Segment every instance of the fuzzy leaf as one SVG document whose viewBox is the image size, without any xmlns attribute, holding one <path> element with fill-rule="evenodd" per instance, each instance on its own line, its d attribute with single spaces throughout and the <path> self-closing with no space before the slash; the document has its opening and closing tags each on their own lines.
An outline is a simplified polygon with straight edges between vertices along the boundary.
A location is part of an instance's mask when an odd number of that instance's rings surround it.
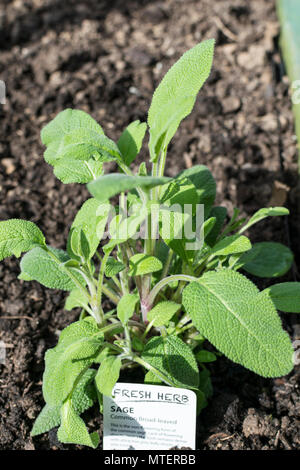
<svg viewBox="0 0 300 470">
<path fill-rule="evenodd" d="M 268 208 L 263 208 L 257 211 L 249 220 L 245 226 L 241 229 L 239 233 L 242 233 L 247 230 L 253 225 L 269 216 L 284 216 L 289 214 L 289 210 L 283 207 L 270 207 Z"/>
<path fill-rule="evenodd" d="M 61 181 L 66 184 L 73 183 L 78 183 L 82 184 L 87 183 L 99 177 L 103 174 L 103 165 L 101 162 L 91 159 L 87 161 L 82 161 L 69 158 L 60 159 L 54 168 L 54 173 L 57 178 Z"/>
<path fill-rule="evenodd" d="M 214 44 L 214 40 L 208 40 L 199 44 L 185 53 L 172 67 L 166 74 L 154 93 L 148 116 L 148 122 L 150 129 L 150 140 L 149 144 L 151 160 L 156 161 L 161 151 L 165 150 L 176 131 L 181 121 L 192 111 L 198 92 L 209 75 L 212 63 Z"/>
<path fill-rule="evenodd" d="M 113 174 L 108 174 L 101 177 L 96 180 L 91 182 L 87 185 L 88 189 L 92 195 L 100 201 L 104 201 L 109 199 L 117 194 L 134 189 L 138 186 L 144 189 L 150 189 L 156 186 L 162 185 L 169 181 L 168 177 L 133 176 L 122 174 L 117 173 Z"/>
<path fill-rule="evenodd" d="M 84 421 L 80 418 L 76 412 L 71 399 L 68 399 L 63 405 L 61 409 L 61 424 L 58 430 L 57 436 L 60 442 L 65 443 L 69 443 L 83 445 L 91 447 L 95 449 L 99 444 L 100 439 L 98 433 L 96 432 L 89 434 Z"/>
<path fill-rule="evenodd" d="M 92 364 L 100 349 L 104 339 L 99 334 L 99 330 L 93 319 L 90 318 L 73 323 L 62 332 L 59 339 L 58 345 L 54 348 L 47 351 L 45 357 L 45 362 L 46 366 L 43 378 L 43 393 L 45 401 L 51 406 L 61 404 L 71 392 L 74 386 L 75 382 L 85 370 Z"/>
<path fill-rule="evenodd" d="M 114 276 L 125 269 L 125 265 L 121 262 L 112 257 L 108 257 L 105 269 L 105 276 L 108 277 L 112 277 Z"/>
<path fill-rule="evenodd" d="M 132 316 L 134 312 L 136 304 L 138 300 L 138 296 L 134 294 L 124 294 L 118 303 L 117 308 L 117 315 L 119 319 L 123 324 L 127 324 L 128 321 Z"/>
<path fill-rule="evenodd" d="M 216 194 L 216 183 L 211 173 L 208 168 L 204 165 L 196 165 L 191 168 L 184 170 L 180 175 L 188 178 L 192 182 L 195 187 L 197 191 L 198 198 L 197 203 L 200 204 L 204 204 L 205 208 L 205 215 L 208 216 L 210 209 L 213 204 L 215 200 Z"/>
<path fill-rule="evenodd" d="M 118 146 L 123 158 L 124 162 L 128 167 L 133 161 L 137 155 L 140 151 L 145 134 L 147 127 L 147 123 L 141 123 L 138 119 L 130 124 L 123 132 L 118 141 Z"/>
<path fill-rule="evenodd" d="M 266 278 L 283 276 L 291 267 L 293 262 L 293 254 L 289 248 L 277 242 L 261 242 L 253 245 L 252 249 L 240 258 L 239 262 L 244 270 L 253 275 Z"/>
<path fill-rule="evenodd" d="M 142 356 L 144 360 L 164 374 L 179 386 L 190 388 L 198 387 L 199 382 L 199 374 L 197 364 L 194 356 L 190 348 L 177 336 L 169 336 L 165 337 L 159 336 L 150 339 L 146 345 Z"/>
<path fill-rule="evenodd" d="M 76 387 L 73 394 L 72 399 L 75 410 L 79 415 L 92 406 L 96 398 L 95 390 L 91 386 L 91 381 L 95 378 L 96 371 L 89 369 L 83 376 Z M 31 432 L 31 436 L 35 436 L 47 432 L 55 427 L 59 426 L 61 421 L 60 413 L 61 405 L 57 405 L 51 406 L 46 404 L 38 416 Z"/>
<path fill-rule="evenodd" d="M 129 259 L 129 273 L 128 271 L 129 276 L 135 276 L 144 275 L 155 272 L 159 271 L 163 268 L 161 261 L 156 257 L 144 254 L 136 254 Z"/>
<path fill-rule="evenodd" d="M 109 204 L 101 204 L 98 200 L 94 198 L 90 198 L 82 205 L 75 218 L 70 229 L 81 228 L 85 236 L 89 246 L 89 259 L 94 255 L 96 251 L 103 234 L 108 217 L 109 211 Z M 70 234 L 68 240 L 70 243 Z"/>
<path fill-rule="evenodd" d="M 275 284 L 264 290 L 263 292 L 268 294 L 273 302 L 276 308 L 284 312 L 295 313 L 300 313 L 300 282 L 285 282 L 283 283 Z"/>
<path fill-rule="evenodd" d="M 24 255 L 20 264 L 21 270 L 21 274 L 19 275 L 19 279 L 28 280 L 34 280 L 49 288 L 59 289 L 68 291 L 72 290 L 76 287 L 72 279 L 71 280 L 62 264 L 66 262 L 70 259 L 66 252 L 49 247 L 47 249 L 51 252 L 51 256 L 47 251 L 39 247 L 36 247 Z M 81 276 L 74 272 L 74 276 L 77 277 L 79 282 L 83 283 Z"/>
<path fill-rule="evenodd" d="M 88 297 L 80 289 L 76 288 L 71 291 L 66 300 L 64 308 L 69 311 L 77 307 L 80 307 L 85 309 L 88 305 Z"/>
<path fill-rule="evenodd" d="M 171 301 L 163 301 L 159 303 L 148 312 L 147 317 L 147 321 L 152 322 L 153 320 L 153 325 L 158 327 L 159 326 L 167 325 L 169 321 L 174 315 L 181 307 L 181 305 Z"/>
<path fill-rule="evenodd" d="M 253 283 L 239 273 L 224 269 L 217 272 L 207 272 L 198 281 L 192 283 L 183 290 L 183 305 L 190 316 L 196 328 L 219 350 L 232 360 L 265 377 L 276 377 L 289 373 L 293 366 L 292 359 L 293 349 L 288 335 L 282 328 L 280 319 L 268 295 L 262 295 Z"/>
<path fill-rule="evenodd" d="M 95 378 L 96 385 L 100 393 L 104 395 L 111 396 L 112 394 L 112 390 L 118 380 L 122 363 L 121 364 L 121 359 L 116 356 L 107 356 L 102 362 L 98 370 L 97 374 Z"/>
<path fill-rule="evenodd" d="M 209 351 L 205 350 L 201 350 L 196 354 L 196 358 L 199 363 L 208 363 L 216 361 L 216 355 Z"/>
<path fill-rule="evenodd" d="M 235 234 L 236 235 L 229 236 L 225 238 L 220 241 L 212 248 L 211 253 L 218 256 L 225 256 L 238 253 L 242 253 L 251 249 L 251 243 L 249 239 L 243 235 Z"/>
<path fill-rule="evenodd" d="M 29 221 L 14 219 L 0 222 L 0 261 L 7 257 L 14 255 L 18 258 L 22 252 L 28 251 L 37 246 L 45 246 L 45 239 L 39 228 L 33 223 Z"/>
</svg>

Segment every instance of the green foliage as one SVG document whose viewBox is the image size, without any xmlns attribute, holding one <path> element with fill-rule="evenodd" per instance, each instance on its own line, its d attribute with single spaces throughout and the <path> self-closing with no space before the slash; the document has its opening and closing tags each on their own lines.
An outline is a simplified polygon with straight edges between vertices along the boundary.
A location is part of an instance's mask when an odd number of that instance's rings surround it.
<svg viewBox="0 0 300 470">
<path fill-rule="evenodd" d="M 117 308 L 117 316 L 119 319 L 123 324 L 127 324 L 128 320 L 132 317 L 135 309 L 136 304 L 138 300 L 138 296 L 134 294 L 125 294 L 120 300 L 118 303 Z"/>
<path fill-rule="evenodd" d="M 150 129 L 150 141 L 149 145 L 151 158 L 152 161 L 157 161 L 160 152 L 164 152 L 182 120 L 192 111 L 198 92 L 209 75 L 212 63 L 214 46 L 214 40 L 208 40 L 199 44 L 185 53 L 167 73 L 154 93 L 148 116 L 148 122 Z"/>
<path fill-rule="evenodd" d="M 123 158 L 124 162 L 128 166 L 132 163 L 140 151 L 147 127 L 147 123 L 142 123 L 138 120 L 131 123 L 124 131 L 118 141 L 118 146 Z"/>
<path fill-rule="evenodd" d="M 155 272 L 162 270 L 162 265 L 161 261 L 157 258 L 153 256 L 142 254 L 136 254 L 129 259 L 129 276 L 137 276 L 144 275 Z"/>
<path fill-rule="evenodd" d="M 113 388 L 117 381 L 119 377 L 121 366 L 122 364 L 120 358 L 116 356 L 108 356 L 102 361 L 97 373 L 95 381 L 96 381 L 96 385 L 100 393 L 104 395 L 111 396 Z"/>
<path fill-rule="evenodd" d="M 170 381 L 173 384 L 180 387 L 195 388 L 199 385 L 199 374 L 197 364 L 194 355 L 188 346 L 177 336 L 169 336 L 165 337 L 161 336 L 150 339 L 146 345 L 142 356 L 144 360 L 159 372 L 164 374 Z"/>
<path fill-rule="evenodd" d="M 21 253 L 28 251 L 37 246 L 45 246 L 45 239 L 42 233 L 34 223 L 28 221 L 13 219 L 0 222 L 0 261 L 7 257 L 13 256 L 20 257 Z"/>
<path fill-rule="evenodd" d="M 167 325 L 169 321 L 175 314 L 175 313 L 179 311 L 181 307 L 181 305 L 171 301 L 163 301 L 159 303 L 156 306 L 150 310 L 147 317 L 149 322 L 153 322 L 154 327 L 155 326 L 160 326 Z"/>
<path fill-rule="evenodd" d="M 104 201 L 120 193 L 120 192 L 132 190 L 138 187 L 148 190 L 156 186 L 164 184 L 169 180 L 169 178 L 163 177 L 160 178 L 144 176 L 133 176 L 122 174 L 109 174 L 101 177 L 94 181 L 88 184 L 88 188 L 91 194 L 100 201 Z"/>
<path fill-rule="evenodd" d="M 283 330 L 276 308 L 285 312 L 300 312 L 300 283 L 286 282 L 270 286 L 262 292 L 238 270 L 261 277 L 277 277 L 286 273 L 294 260 L 290 249 L 274 241 L 252 244 L 243 232 L 268 216 L 286 216 L 289 212 L 285 207 L 262 208 L 246 221 L 236 207 L 227 219 L 226 207 L 214 206 L 216 198 L 216 183 L 209 169 L 200 164 L 168 179 L 164 174 L 168 146 L 181 121 L 191 112 L 198 92 L 208 76 L 212 62 L 214 41 L 210 40 L 199 44 L 189 51 L 171 68 L 155 91 L 148 115 L 150 162 L 143 161 L 135 172 L 129 167 L 140 151 L 147 127 L 146 123 L 134 120 L 123 132 L 117 143 L 106 137 L 102 127 L 84 111 L 68 109 L 58 114 L 41 132 L 42 141 L 46 147 L 45 160 L 53 166 L 54 174 L 65 183 L 88 183 L 88 189 L 93 197 L 85 201 L 75 217 L 69 232 L 66 251 L 46 246 L 43 234 L 33 223 L 14 219 L 0 222 L 0 259 L 27 252 L 22 258 L 20 280 L 36 280 L 47 287 L 67 291 L 65 310 L 81 307 L 80 319 L 62 331 L 57 345 L 46 352 L 43 393 L 46 404 L 36 420 L 32 432 L 35 436 L 58 426 L 58 440 L 97 448 L 100 439 L 97 433 L 89 433 L 80 415 L 98 400 L 101 413 L 103 409 L 103 395 L 110 396 L 122 370 L 138 366 L 143 368 L 146 383 L 190 388 L 196 392 L 198 413 L 208 404 L 212 394 L 211 365 L 222 353 L 235 362 L 265 377 L 276 377 L 289 373 L 293 365 L 293 349 L 287 333 Z M 108 160 L 118 166 L 119 173 L 104 174 Z M 113 210 L 108 201 L 116 195 L 121 195 Z M 204 348 L 209 340 L 216 349 L 215 354 Z"/>
<path fill-rule="evenodd" d="M 265 278 L 282 276 L 288 272 L 292 265 L 293 261 L 293 254 L 289 248 L 277 242 L 261 242 L 253 245 L 252 249 L 240 259 L 240 263 L 243 269 L 249 273 L 256 276 Z"/>
<path fill-rule="evenodd" d="M 296 313 L 300 313 L 300 282 L 285 282 L 283 283 L 275 284 L 264 290 L 263 292 L 268 294 L 273 302 L 276 308 L 284 312 Z"/>
<path fill-rule="evenodd" d="M 217 272 L 209 272 L 203 275 L 199 280 L 188 285 L 183 292 L 183 305 L 190 316 L 196 328 L 219 350 L 232 360 L 241 364 L 253 371 L 265 377 L 275 377 L 289 373 L 293 366 L 292 359 L 292 346 L 289 337 L 282 329 L 281 322 L 272 302 L 268 296 L 260 294 L 256 286 L 242 275 L 230 270 L 224 269 Z"/>
</svg>

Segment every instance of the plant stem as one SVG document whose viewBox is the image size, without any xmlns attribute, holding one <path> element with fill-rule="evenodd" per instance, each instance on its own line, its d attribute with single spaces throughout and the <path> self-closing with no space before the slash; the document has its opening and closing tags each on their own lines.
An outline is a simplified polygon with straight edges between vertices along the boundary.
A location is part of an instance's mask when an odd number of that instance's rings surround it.
<svg viewBox="0 0 300 470">
<path fill-rule="evenodd" d="M 148 297 L 147 302 L 150 306 L 152 306 L 157 295 L 162 288 L 171 283 L 177 281 L 193 282 L 198 280 L 197 278 L 189 275 L 180 274 L 178 275 L 172 275 L 165 278 L 158 282 L 151 291 Z"/>
<path fill-rule="evenodd" d="M 167 377 L 167 376 L 151 365 L 138 356 L 134 356 L 133 359 L 133 361 L 141 365 L 147 369 L 149 371 L 153 372 L 154 376 L 155 375 L 161 380 L 166 383 L 170 386 L 176 387 L 178 386 Z"/>
</svg>

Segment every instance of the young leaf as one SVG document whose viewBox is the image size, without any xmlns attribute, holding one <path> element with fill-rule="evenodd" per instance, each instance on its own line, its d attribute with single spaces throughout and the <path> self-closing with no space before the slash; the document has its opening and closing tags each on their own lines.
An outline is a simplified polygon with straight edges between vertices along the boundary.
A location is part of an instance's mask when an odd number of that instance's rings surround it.
<svg viewBox="0 0 300 470">
<path fill-rule="evenodd" d="M 138 296 L 134 294 L 124 294 L 118 303 L 117 308 L 117 315 L 119 319 L 123 324 L 127 324 L 128 321 L 132 316 L 134 312 L 136 304 L 138 300 Z"/>
<path fill-rule="evenodd" d="M 109 199 L 117 194 L 134 189 L 138 186 L 144 189 L 150 189 L 156 186 L 164 184 L 170 180 L 170 178 L 164 177 L 137 176 L 133 176 L 122 174 L 117 173 L 115 174 L 108 174 L 101 177 L 96 180 L 91 182 L 87 185 L 88 189 L 92 195 L 100 201 L 104 201 Z"/>
<path fill-rule="evenodd" d="M 191 388 L 197 387 L 199 383 L 199 374 L 197 364 L 194 356 L 190 348 L 177 336 L 170 336 L 164 337 L 160 336 L 151 338 L 146 345 L 142 356 L 144 360 L 167 376 L 171 381 L 176 383 L 177 386 Z"/>
<path fill-rule="evenodd" d="M 184 170 L 180 175 L 188 178 L 192 182 L 196 189 L 198 197 L 197 202 L 199 204 L 204 204 L 205 208 L 205 214 L 207 217 L 215 200 L 216 194 L 216 183 L 211 173 L 208 168 L 204 165 L 196 165 L 191 168 Z"/>
<path fill-rule="evenodd" d="M 89 369 L 82 377 L 75 389 L 72 398 L 73 405 L 76 412 L 79 415 L 92 406 L 94 401 L 96 400 L 96 395 L 95 391 L 91 386 L 91 381 L 95 378 L 96 371 Z M 31 436 L 35 436 L 47 432 L 53 428 L 59 426 L 61 421 L 60 413 L 61 405 L 57 405 L 51 406 L 46 404 L 38 416 L 31 432 Z"/>
<path fill-rule="evenodd" d="M 141 123 L 138 119 L 130 124 L 123 132 L 118 141 L 118 147 L 122 155 L 124 162 L 128 166 L 133 162 L 137 155 L 140 151 L 144 137 L 147 127 L 147 123 Z"/>
<path fill-rule="evenodd" d="M 77 288 L 76 288 L 71 291 L 66 300 L 64 308 L 69 311 L 77 307 L 81 307 L 85 309 L 88 305 L 89 301 L 88 296 L 84 294 L 84 292 Z"/>
<path fill-rule="evenodd" d="M 14 255 L 18 258 L 22 252 L 28 251 L 37 246 L 45 246 L 45 239 L 39 228 L 33 223 L 29 221 L 14 219 L 0 222 L 0 261 L 7 257 Z"/>
<path fill-rule="evenodd" d="M 293 254 L 289 248 L 277 242 L 261 242 L 253 245 L 252 249 L 240 258 L 239 262 L 244 270 L 253 275 L 266 278 L 283 276 L 291 267 L 293 262 Z"/>
<path fill-rule="evenodd" d="M 185 53 L 172 67 L 167 73 L 154 93 L 148 116 L 148 122 L 150 129 L 150 140 L 149 144 L 151 161 L 156 161 L 161 151 L 165 150 L 176 131 L 181 121 L 192 111 L 198 92 L 209 75 L 213 58 L 214 40 L 208 40 L 199 44 Z"/>
<path fill-rule="evenodd" d="M 109 257 L 107 260 L 105 270 L 105 276 L 108 277 L 112 277 L 114 276 L 125 269 L 125 265 L 121 262 L 112 257 Z"/>
<path fill-rule="evenodd" d="M 82 205 L 75 218 L 70 229 L 81 228 L 85 236 L 89 246 L 89 259 L 94 255 L 96 251 L 103 234 L 108 217 L 109 211 L 109 204 L 101 204 L 98 200 L 94 198 L 90 198 Z M 70 244 L 70 234 L 69 236 L 68 244 Z"/>
<path fill-rule="evenodd" d="M 148 312 L 147 317 L 147 321 L 152 322 L 153 320 L 153 325 L 158 327 L 159 326 L 167 325 L 169 321 L 174 315 L 181 307 L 181 305 L 171 301 L 163 301 L 159 303 Z"/>
<path fill-rule="evenodd" d="M 39 247 L 35 247 L 23 256 L 20 264 L 21 270 L 21 274 L 19 275 L 19 279 L 27 280 L 34 280 L 49 288 L 59 289 L 68 291 L 72 290 L 76 287 L 73 281 L 68 275 L 66 270 L 63 266 L 64 263 L 71 259 L 64 251 L 48 247 L 49 252 Z M 74 276 L 82 283 L 83 281 L 80 275 L 74 272 Z"/>
<path fill-rule="evenodd" d="M 205 239 L 205 241 L 210 247 L 214 246 L 226 219 L 227 213 L 227 209 L 221 206 L 217 206 L 212 208 L 209 214 L 210 217 L 212 217 L 216 218 L 216 222 L 213 228 L 210 233 L 209 233 Z"/>
<path fill-rule="evenodd" d="M 64 158 L 59 160 L 56 164 L 54 168 L 54 173 L 57 178 L 61 181 L 66 184 L 73 183 L 78 183 L 82 184 L 87 183 L 100 177 L 103 173 L 103 165 L 101 162 L 90 159 L 86 161 L 82 161 L 69 158 Z"/>
<path fill-rule="evenodd" d="M 122 363 L 120 358 L 116 356 L 109 356 L 104 359 L 99 368 L 97 374 L 95 378 L 96 385 L 100 393 L 104 395 L 111 396 L 113 387 L 114 387 L 119 377 L 121 367 Z"/>
<path fill-rule="evenodd" d="M 218 349 L 233 361 L 238 363 L 264 377 L 276 377 L 289 373 L 293 366 L 292 359 L 293 349 L 288 335 L 282 328 L 280 319 L 270 298 L 266 294 L 262 295 L 253 283 L 242 275 L 233 271 L 224 269 L 217 272 L 207 272 L 199 280 L 188 285 L 183 292 L 183 305 L 190 316 L 196 328 Z"/>
<path fill-rule="evenodd" d="M 71 399 L 68 399 L 63 405 L 61 409 L 61 424 L 58 430 L 57 436 L 60 442 L 65 443 L 70 443 L 88 446 L 95 449 L 99 444 L 100 439 L 98 433 L 96 432 L 89 434 L 87 430 L 86 426 L 84 422 L 78 415 L 75 410 Z"/>
<path fill-rule="evenodd" d="M 68 253 L 71 258 L 88 260 L 91 257 L 89 243 L 83 230 L 81 226 L 71 228 L 68 241 L 67 250 Z"/>
<path fill-rule="evenodd" d="M 60 413 L 61 405 L 57 405 L 51 406 L 46 404 L 36 419 L 33 427 L 31 433 L 32 437 L 42 434 L 49 431 L 55 427 L 60 426 Z"/>
<path fill-rule="evenodd" d="M 253 225 L 269 216 L 284 216 L 289 214 L 289 210 L 283 207 L 271 207 L 269 208 L 263 208 L 257 211 L 250 219 L 244 227 L 240 229 L 239 233 L 242 233 L 247 230 Z"/>
<path fill-rule="evenodd" d="M 236 234 L 231 236 L 226 237 L 220 241 L 212 248 L 211 253 L 218 256 L 226 256 L 238 253 L 242 253 L 251 249 L 251 243 L 249 239 L 242 235 Z"/>
<path fill-rule="evenodd" d="M 198 362 L 201 363 L 208 363 L 216 361 L 217 358 L 216 355 L 209 351 L 204 350 L 200 350 L 195 356 Z"/>
<path fill-rule="evenodd" d="M 161 270 L 163 266 L 160 260 L 156 257 L 144 254 L 136 254 L 129 259 L 129 273 L 128 271 L 129 276 L 135 276 L 144 275 L 159 271 Z"/>
<path fill-rule="evenodd" d="M 58 344 L 56 347 L 47 351 L 45 357 L 45 370 L 43 378 L 43 395 L 46 402 L 52 406 L 61 404 L 67 397 L 71 393 L 76 382 L 80 376 L 94 361 L 103 343 L 103 338 L 99 334 L 99 330 L 96 324 L 92 319 L 78 321 L 72 324 L 61 333 Z"/>
<path fill-rule="evenodd" d="M 269 295 L 275 306 L 279 310 L 290 313 L 300 313 L 300 282 L 285 282 L 283 283 L 275 284 L 264 290 L 263 292 Z"/>
</svg>

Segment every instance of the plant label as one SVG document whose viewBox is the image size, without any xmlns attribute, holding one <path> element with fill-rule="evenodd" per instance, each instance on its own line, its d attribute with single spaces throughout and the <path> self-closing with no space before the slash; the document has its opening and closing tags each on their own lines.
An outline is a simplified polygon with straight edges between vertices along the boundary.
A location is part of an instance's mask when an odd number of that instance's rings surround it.
<svg viewBox="0 0 300 470">
<path fill-rule="evenodd" d="M 104 428 L 103 446 L 104 450 L 167 450 L 175 447 L 179 449 L 183 447 L 195 450 L 196 414 L 196 394 L 190 390 L 165 386 L 125 383 L 116 383 L 112 393 L 112 397 L 104 396 L 103 404 Z"/>
</svg>

